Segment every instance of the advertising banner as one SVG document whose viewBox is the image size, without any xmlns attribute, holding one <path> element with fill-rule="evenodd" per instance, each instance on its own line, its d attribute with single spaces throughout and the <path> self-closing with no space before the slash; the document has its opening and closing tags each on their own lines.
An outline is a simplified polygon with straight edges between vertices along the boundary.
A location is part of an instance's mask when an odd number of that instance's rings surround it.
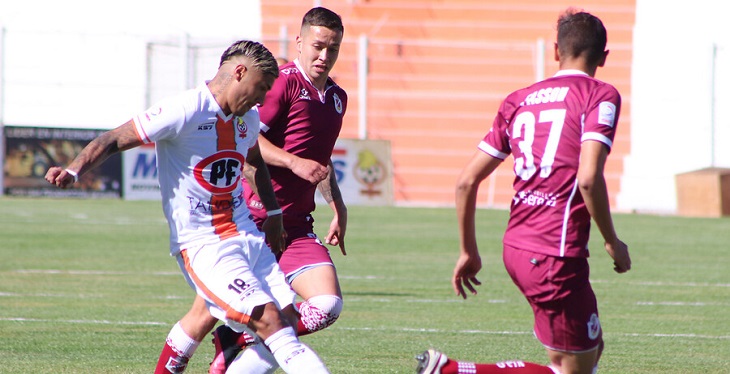
<svg viewBox="0 0 730 374">
<path fill-rule="evenodd" d="M 19 196 L 91 197 L 121 197 L 121 155 L 113 155 L 100 166 L 84 174 L 79 181 L 70 188 L 60 189 L 47 183 L 44 178 L 49 166 L 66 166 L 88 143 L 106 130 L 4 126 L 5 143 L 5 161 L 3 167 L 4 176 L 3 180 L 5 194 Z"/>
<path fill-rule="evenodd" d="M 338 139 L 333 152 L 332 159 L 337 177 L 339 187 L 346 205 L 393 205 L 393 197 L 392 166 L 389 141 L 383 140 Z M 318 205 L 326 203 L 319 193 L 316 196 Z"/>
<path fill-rule="evenodd" d="M 392 205 L 393 201 L 392 172 L 390 149 L 390 142 L 381 140 L 338 139 L 333 152 L 332 159 L 340 190 L 347 205 Z M 156 157 L 154 145 L 150 144 L 124 152 L 124 198 L 132 200 L 160 200 L 160 195 L 157 174 Z M 315 199 L 318 204 L 327 204 L 318 192 Z"/>
<path fill-rule="evenodd" d="M 161 198 L 158 180 L 155 146 L 154 144 L 146 144 L 141 146 L 125 151 L 123 155 L 124 167 L 124 185 L 123 189 L 125 199 L 130 200 L 160 200 Z"/>
</svg>

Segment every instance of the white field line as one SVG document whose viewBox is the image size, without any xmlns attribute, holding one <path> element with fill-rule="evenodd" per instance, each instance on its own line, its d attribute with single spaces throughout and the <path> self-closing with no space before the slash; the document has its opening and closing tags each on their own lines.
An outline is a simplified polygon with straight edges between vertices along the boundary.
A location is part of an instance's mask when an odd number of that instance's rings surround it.
<svg viewBox="0 0 730 374">
<path fill-rule="evenodd" d="M 149 273 L 131 272 L 102 271 L 88 270 L 67 270 L 45 269 L 18 269 L 10 271 L 12 272 L 23 274 L 62 274 L 85 275 L 135 275 L 142 274 L 147 275 L 176 276 L 181 274 L 178 272 L 153 272 Z M 619 284 L 643 286 L 670 287 L 692 287 L 703 288 L 707 287 L 720 288 L 730 288 L 730 283 L 687 282 L 670 282 L 652 281 L 618 282 L 609 280 L 591 279 L 591 283 L 602 284 Z M 339 279 L 364 280 L 397 280 L 398 278 L 371 275 L 361 276 L 356 276 L 340 275 Z M 447 278 L 444 282 L 448 282 Z"/>
<path fill-rule="evenodd" d="M 11 271 L 13 272 L 23 274 L 45 274 L 49 275 L 56 274 L 85 275 L 137 275 L 141 274 L 146 275 L 171 276 L 179 276 L 181 272 L 154 272 L 146 273 L 135 272 L 113 271 L 82 270 L 67 270 L 45 269 L 18 269 Z"/>
<path fill-rule="evenodd" d="M 365 327 L 359 328 L 339 327 L 335 325 L 330 327 L 331 329 L 357 331 L 390 331 L 395 330 L 401 332 L 430 333 L 441 334 L 452 333 L 463 334 L 505 335 L 533 335 L 532 331 L 500 331 L 478 330 L 450 330 L 436 329 L 414 328 L 406 328 L 394 329 Z M 604 335 L 616 336 L 637 337 L 668 338 L 678 338 L 676 337 L 687 338 L 721 340 L 730 340 L 730 335 L 718 336 L 695 334 L 673 334 L 651 333 L 647 334 L 631 333 L 616 333 L 604 332 Z"/>
<path fill-rule="evenodd" d="M 107 271 L 85 270 L 67 270 L 45 269 L 17 269 L 10 271 L 21 274 L 39 274 L 94 275 L 136 275 L 141 274 L 138 272 Z M 718 287 L 721 288 L 730 287 L 729 283 L 708 283 L 686 282 L 628 282 L 622 284 L 646 286 L 669 287 L 712 288 Z M 710 306 L 730 306 L 730 303 L 712 302 L 686 302 L 664 301 L 638 301 L 635 305 L 656 306 L 693 306 L 697 307 Z M 23 296 L 40 297 L 99 297 L 99 296 L 55 294 L 45 294 L 41 293 L 31 294 L 18 294 L 14 293 L 0 292 L 0 297 L 19 297 Z M 398 299 L 397 302 L 421 303 L 455 303 L 462 302 L 462 299 L 455 298 L 450 300 L 418 299 Z M 396 301 L 390 298 L 354 298 L 350 297 L 347 302 L 377 302 L 386 303 Z M 346 276 L 340 276 L 341 279 L 370 280 L 385 279 L 385 277 L 371 275 L 367 276 Z M 179 276 L 179 272 L 173 271 L 171 272 L 161 272 L 143 273 L 144 275 L 167 276 Z M 507 303 L 507 300 L 496 300 L 492 299 L 485 302 L 490 303 Z M 594 283 L 613 283 L 609 281 L 594 280 L 590 281 Z M 167 296 L 164 298 L 171 299 L 182 298 L 182 296 Z"/>
<path fill-rule="evenodd" d="M 460 298 L 448 299 L 413 299 L 387 298 L 374 298 L 348 297 L 346 302 L 387 303 L 395 302 L 400 303 L 426 303 L 430 304 L 439 303 L 460 303 L 464 301 Z M 0 297 L 18 297 L 25 298 L 29 297 L 48 298 L 70 298 L 89 299 L 96 298 L 100 299 L 108 297 L 104 295 L 71 294 L 55 293 L 22 293 L 0 292 Z M 730 303 L 712 302 L 687 302 L 665 301 L 658 302 L 656 301 L 638 301 L 635 305 L 650 306 L 666 306 L 693 307 L 716 306 L 730 306 Z M 188 299 L 190 295 L 168 295 L 153 298 L 158 299 L 164 299 L 168 300 L 179 299 Z M 495 299 L 489 299 L 484 302 L 494 304 L 505 304 L 511 302 L 507 300 Z"/>
<path fill-rule="evenodd" d="M 71 298 L 84 299 L 90 299 L 94 298 L 98 299 L 109 298 L 109 295 L 97 294 L 92 295 L 84 294 L 74 294 L 52 293 L 20 293 L 4 292 L 0 292 L 0 297 L 17 297 L 26 298 L 30 297 L 51 298 L 63 298 L 67 299 Z M 188 295 L 170 295 L 154 297 L 150 297 L 153 299 L 162 299 L 169 300 L 184 299 L 188 299 L 193 295 L 192 294 Z"/>
<path fill-rule="evenodd" d="M 688 302 L 666 301 L 659 301 L 661 302 L 653 301 L 641 301 L 636 303 L 636 305 L 657 306 L 680 306 L 682 307 L 687 306 L 691 307 L 695 306 L 699 307 L 708 306 L 730 306 L 730 303 L 714 302 Z"/>
<path fill-rule="evenodd" d="M 25 323 L 29 322 L 46 323 L 60 323 L 77 324 L 100 325 L 133 325 L 148 326 L 152 325 L 171 326 L 171 323 L 146 321 L 120 321 L 98 320 L 59 320 L 28 318 L 17 317 L 13 318 L 0 318 L 0 321 L 17 322 Z"/>
<path fill-rule="evenodd" d="M 697 282 L 673 282 L 651 281 L 634 281 L 632 282 L 620 282 L 622 284 L 641 286 L 673 287 L 711 287 L 726 288 L 730 288 L 730 283 L 719 283 Z M 617 284 L 620 283 L 607 280 L 598 280 L 590 279 L 591 283 L 598 283 Z"/>
<path fill-rule="evenodd" d="M 380 327 L 375 328 L 367 327 L 354 328 L 350 327 L 340 327 L 336 325 L 328 328 L 332 329 L 346 331 L 381 331 L 386 332 L 391 331 L 402 332 L 444 334 L 448 333 L 467 334 L 500 335 L 532 335 L 532 331 L 502 331 L 480 330 L 451 330 L 419 328 L 399 328 L 391 329 Z M 100 325 L 127 325 L 150 326 L 172 326 L 170 323 L 150 321 L 120 321 L 98 320 L 58 320 L 27 318 L 15 317 L 17 318 L 0 318 L 0 322 L 39 323 L 60 323 L 77 324 Z M 637 337 L 662 338 L 684 338 L 710 340 L 730 340 L 730 335 L 724 335 L 716 336 L 696 334 L 676 334 L 654 333 L 645 334 L 635 333 L 603 333 L 614 336 Z"/>
</svg>

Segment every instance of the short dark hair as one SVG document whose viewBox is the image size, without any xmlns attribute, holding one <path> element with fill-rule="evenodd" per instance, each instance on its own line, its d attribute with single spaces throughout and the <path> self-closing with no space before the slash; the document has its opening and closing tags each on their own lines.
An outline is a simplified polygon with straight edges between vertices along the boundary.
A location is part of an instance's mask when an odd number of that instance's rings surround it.
<svg viewBox="0 0 730 374">
<path fill-rule="evenodd" d="M 308 26 L 319 26 L 344 33 L 344 26 L 341 18 L 339 15 L 328 9 L 323 7 L 316 7 L 308 11 L 303 17 L 301 27 L 303 29 Z"/>
<path fill-rule="evenodd" d="M 559 17 L 557 25 L 557 38 L 558 50 L 561 56 L 576 57 L 585 54 L 588 63 L 597 65 L 604 54 L 607 41 L 607 32 L 601 20 L 595 16 L 588 13 L 570 8 Z"/>
<path fill-rule="evenodd" d="M 219 68 L 226 62 L 236 57 L 243 57 L 249 59 L 251 64 L 250 68 L 255 68 L 265 74 L 269 74 L 278 77 L 279 71 L 277 62 L 272 53 L 263 45 L 257 42 L 246 40 L 240 40 L 235 42 L 230 46 L 226 50 L 221 56 Z"/>
</svg>

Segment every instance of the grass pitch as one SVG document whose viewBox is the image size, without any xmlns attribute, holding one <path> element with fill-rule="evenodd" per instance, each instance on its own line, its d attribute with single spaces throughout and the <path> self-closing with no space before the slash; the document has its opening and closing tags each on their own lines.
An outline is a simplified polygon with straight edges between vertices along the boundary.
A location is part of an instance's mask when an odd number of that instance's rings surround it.
<svg viewBox="0 0 730 374">
<path fill-rule="evenodd" d="M 168 230 L 158 201 L 21 199 L 0 197 L 0 373 L 150 373 L 153 369 L 170 327 L 186 312 L 194 297 L 168 251 Z M 546 364 L 545 351 L 531 334 L 532 316 L 528 306 L 502 267 L 500 241 L 508 215 L 504 210 L 478 210 L 479 243 L 484 263 L 479 294 L 464 301 L 454 295 L 449 282 L 458 248 L 454 209 L 374 207 L 350 207 L 346 258 L 335 248 L 330 249 L 340 275 L 346 305 L 338 322 L 326 330 L 301 338 L 321 355 L 333 373 L 413 373 L 415 365 L 414 355 L 431 346 L 454 358 L 484 362 L 518 359 Z M 634 265 L 628 274 L 616 275 L 595 229 L 591 243 L 592 282 L 598 298 L 606 345 L 599 373 L 730 373 L 730 219 L 696 219 L 642 215 L 615 215 L 617 231 L 630 248 Z M 191 361 L 187 373 L 206 373 L 214 349 L 205 340 Z M 332 214 L 322 205 L 315 214 L 317 231 L 322 237 Z"/>
</svg>

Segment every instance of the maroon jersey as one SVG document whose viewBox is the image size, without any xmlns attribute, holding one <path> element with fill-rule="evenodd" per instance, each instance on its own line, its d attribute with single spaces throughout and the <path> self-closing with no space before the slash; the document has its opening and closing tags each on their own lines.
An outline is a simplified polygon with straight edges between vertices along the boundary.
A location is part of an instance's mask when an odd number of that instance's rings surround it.
<svg viewBox="0 0 730 374">
<path fill-rule="evenodd" d="M 323 165 L 328 165 L 336 140 L 340 133 L 347 104 L 347 96 L 345 91 L 328 78 L 326 89 L 322 94 L 316 89 L 295 60 L 280 67 L 280 74 L 272 88 L 267 94 L 263 105 L 259 107 L 261 123 L 261 134 L 274 145 L 290 153 L 302 158 L 314 160 Z M 284 223 L 286 227 L 299 222 L 308 222 L 310 213 L 315 209 L 314 197 L 316 186 L 297 176 L 290 169 L 268 165 L 273 188 L 284 215 Z M 245 195 L 252 212 L 259 222 L 267 217 L 259 198 L 244 181 Z"/>
<path fill-rule="evenodd" d="M 580 71 L 559 71 L 555 76 L 514 92 L 503 101 L 492 127 L 479 146 L 481 150 L 494 157 L 505 159 L 509 154 L 513 154 L 515 178 L 513 185 L 516 192 L 512 200 L 509 223 L 504 236 L 504 247 L 526 250 L 551 256 L 568 257 L 586 257 L 591 218 L 576 184 L 581 143 L 588 140 L 602 142 L 610 149 L 615 135 L 621 102 L 620 94 L 613 86 L 595 79 Z"/>
</svg>

